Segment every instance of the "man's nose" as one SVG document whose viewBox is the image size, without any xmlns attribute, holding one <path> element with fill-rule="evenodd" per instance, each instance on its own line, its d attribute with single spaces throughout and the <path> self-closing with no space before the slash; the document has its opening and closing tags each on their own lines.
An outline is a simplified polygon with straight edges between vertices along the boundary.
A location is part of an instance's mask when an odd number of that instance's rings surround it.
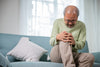
<svg viewBox="0 0 100 67">
<path fill-rule="evenodd" d="M 70 26 L 72 23 L 73 22 L 69 22 Z"/>
</svg>

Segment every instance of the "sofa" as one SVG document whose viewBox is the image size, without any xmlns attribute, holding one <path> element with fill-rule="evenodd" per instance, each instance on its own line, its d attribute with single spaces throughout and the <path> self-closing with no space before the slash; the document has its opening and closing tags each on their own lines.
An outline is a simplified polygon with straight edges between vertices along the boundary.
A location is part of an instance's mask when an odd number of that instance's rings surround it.
<svg viewBox="0 0 100 67">
<path fill-rule="evenodd" d="M 50 37 L 37 36 L 33 36 L 21 35 L 10 34 L 0 33 L 0 65 L 3 65 L 3 67 L 10 67 L 8 66 L 15 67 L 63 67 L 63 64 L 61 63 L 56 63 L 52 62 L 49 60 L 47 60 L 47 58 L 50 52 L 52 47 L 49 43 Z M 48 52 L 44 54 L 43 55 L 40 59 L 40 61 L 38 62 L 31 62 L 21 61 L 16 59 L 12 56 L 9 56 L 7 60 L 6 57 L 6 55 L 10 50 L 14 48 L 20 39 L 22 37 L 28 37 L 30 40 L 31 41 L 46 49 L 47 51 L 48 49 Z M 96 52 L 92 54 L 95 56 L 95 61 L 93 67 L 100 67 L 100 60 L 99 56 L 100 58 L 100 53 L 99 52 Z M 82 50 L 78 50 L 78 52 L 87 53 L 89 52 L 88 48 L 88 44 L 86 40 L 86 45 L 85 46 Z"/>
</svg>

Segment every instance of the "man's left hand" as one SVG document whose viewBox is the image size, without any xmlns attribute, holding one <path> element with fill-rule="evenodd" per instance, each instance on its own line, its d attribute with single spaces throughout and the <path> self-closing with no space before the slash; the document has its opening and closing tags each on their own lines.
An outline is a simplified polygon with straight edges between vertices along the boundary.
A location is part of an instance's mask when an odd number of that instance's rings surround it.
<svg viewBox="0 0 100 67">
<path fill-rule="evenodd" d="M 67 37 L 67 42 L 71 45 L 75 45 L 75 41 L 74 38 L 71 33 L 69 33 L 69 37 Z"/>
</svg>

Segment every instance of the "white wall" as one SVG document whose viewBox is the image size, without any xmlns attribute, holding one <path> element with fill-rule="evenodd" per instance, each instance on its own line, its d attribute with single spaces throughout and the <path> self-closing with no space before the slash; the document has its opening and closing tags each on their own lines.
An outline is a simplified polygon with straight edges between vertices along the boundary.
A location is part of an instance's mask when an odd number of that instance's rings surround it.
<svg viewBox="0 0 100 67">
<path fill-rule="evenodd" d="M 15 34 L 19 34 L 19 9 L 20 11 L 19 6 L 19 0 L 0 0 L 0 11 L 1 9 L 0 14 L 0 33 L 8 33 Z"/>
</svg>

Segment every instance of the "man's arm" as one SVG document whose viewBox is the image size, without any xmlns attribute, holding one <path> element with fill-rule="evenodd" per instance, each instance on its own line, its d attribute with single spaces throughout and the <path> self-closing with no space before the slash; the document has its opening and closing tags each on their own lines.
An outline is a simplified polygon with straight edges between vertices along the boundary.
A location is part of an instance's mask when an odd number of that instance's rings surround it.
<svg viewBox="0 0 100 67">
<path fill-rule="evenodd" d="M 59 32 L 58 33 L 59 28 L 58 27 L 57 20 L 54 21 L 56 22 L 54 22 L 52 31 L 50 41 L 51 46 L 55 46 L 58 42 L 56 39 L 56 37 Z"/>
<path fill-rule="evenodd" d="M 65 31 L 59 33 L 59 29 L 58 22 L 60 21 L 56 20 L 53 25 L 52 34 L 51 33 L 50 43 L 53 47 L 54 46 L 59 43 L 57 42 L 60 41 L 66 42 L 66 40 L 65 40 L 67 36 L 68 38 L 68 33 Z"/>
<path fill-rule="evenodd" d="M 83 25 L 82 26 L 79 36 L 78 40 L 75 41 L 75 45 L 74 48 L 77 49 L 81 49 L 85 46 L 86 38 L 86 29 L 85 24 Z"/>
</svg>

